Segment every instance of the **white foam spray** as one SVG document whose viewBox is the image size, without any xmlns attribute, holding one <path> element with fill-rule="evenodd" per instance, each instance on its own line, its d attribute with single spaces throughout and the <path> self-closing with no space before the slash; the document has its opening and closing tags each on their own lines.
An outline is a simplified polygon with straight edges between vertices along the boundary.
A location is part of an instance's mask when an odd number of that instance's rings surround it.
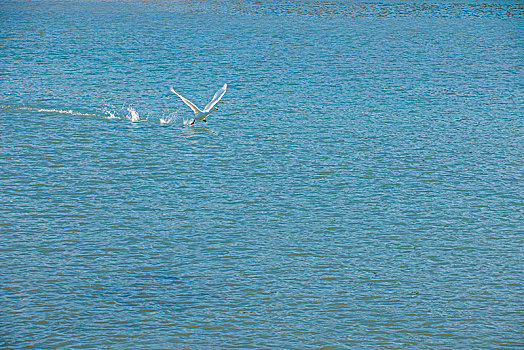
<svg viewBox="0 0 524 350">
<path fill-rule="evenodd" d="M 133 107 L 129 106 L 127 109 L 127 110 L 129 114 L 127 116 L 126 114 L 126 119 L 130 120 L 132 122 L 138 122 L 140 121 L 140 117 L 138 113 Z"/>
<path fill-rule="evenodd" d="M 170 125 L 175 124 L 177 119 L 178 119 L 176 113 L 172 113 L 168 115 L 162 115 L 159 119 L 160 124 L 165 125 Z"/>
<path fill-rule="evenodd" d="M 188 126 L 189 126 L 193 125 L 194 121 L 193 119 L 184 119 L 183 121 L 183 125 Z"/>
</svg>

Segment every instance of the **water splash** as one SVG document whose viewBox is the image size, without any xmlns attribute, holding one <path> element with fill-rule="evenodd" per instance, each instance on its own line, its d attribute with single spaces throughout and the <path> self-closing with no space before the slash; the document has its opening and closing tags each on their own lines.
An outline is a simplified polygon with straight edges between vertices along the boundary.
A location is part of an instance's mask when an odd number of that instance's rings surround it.
<svg viewBox="0 0 524 350">
<path fill-rule="evenodd" d="M 106 110 L 105 112 L 107 119 L 119 119 L 121 118 L 117 116 L 114 111 L 110 110 Z"/>
<path fill-rule="evenodd" d="M 177 115 L 174 113 L 172 113 L 168 115 L 162 115 L 159 119 L 160 124 L 163 125 L 170 125 L 175 124 L 177 119 L 178 119 Z"/>
<path fill-rule="evenodd" d="M 184 119 L 183 121 L 183 125 L 186 126 L 190 126 L 194 125 L 194 119 Z"/>
<path fill-rule="evenodd" d="M 126 119 L 130 120 L 132 122 L 138 122 L 140 121 L 140 117 L 138 113 L 133 107 L 129 106 L 127 109 L 127 110 L 129 114 L 127 116 L 126 114 Z"/>
</svg>

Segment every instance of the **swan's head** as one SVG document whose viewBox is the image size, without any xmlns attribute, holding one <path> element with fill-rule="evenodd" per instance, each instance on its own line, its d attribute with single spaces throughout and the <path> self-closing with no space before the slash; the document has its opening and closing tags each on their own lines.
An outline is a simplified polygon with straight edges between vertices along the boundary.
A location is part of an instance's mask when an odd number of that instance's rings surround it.
<svg viewBox="0 0 524 350">
<path fill-rule="evenodd" d="M 215 111 L 219 110 L 218 107 L 215 107 L 214 109 Z"/>
</svg>

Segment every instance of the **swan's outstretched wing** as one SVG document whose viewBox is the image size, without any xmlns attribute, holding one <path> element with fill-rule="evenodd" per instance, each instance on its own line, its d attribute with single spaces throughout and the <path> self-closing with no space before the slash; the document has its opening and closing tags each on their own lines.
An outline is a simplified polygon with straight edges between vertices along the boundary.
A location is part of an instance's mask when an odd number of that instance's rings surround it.
<svg viewBox="0 0 524 350">
<path fill-rule="evenodd" d="M 223 87 L 216 92 L 213 98 L 205 107 L 203 111 L 205 113 L 209 112 L 218 102 L 223 96 L 225 93 L 227 88 L 227 84 L 224 84 Z"/>
<path fill-rule="evenodd" d="M 193 110 L 195 114 L 198 114 L 200 112 L 201 112 L 197 106 L 196 106 L 191 102 L 179 94 L 171 87 L 170 90 L 175 94 L 187 105 Z"/>
</svg>

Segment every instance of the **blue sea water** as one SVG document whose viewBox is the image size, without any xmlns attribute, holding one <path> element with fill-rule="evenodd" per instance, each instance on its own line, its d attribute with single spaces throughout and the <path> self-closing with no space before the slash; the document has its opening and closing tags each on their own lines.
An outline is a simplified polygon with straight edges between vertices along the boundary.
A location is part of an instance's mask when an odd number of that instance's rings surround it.
<svg viewBox="0 0 524 350">
<path fill-rule="evenodd" d="M 524 220 L 524 79 L 524 7 L 520 1 L 399 2 L 313 1 L 6 1 L 0 2 L 0 346 L 4 348 L 217 349 L 221 348 L 302 349 L 481 349 L 522 348 L 524 327 L 523 248 Z M 203 108 L 224 82 L 229 89 L 206 124 L 184 125 L 193 112 L 168 90 L 170 86 Z"/>
</svg>

